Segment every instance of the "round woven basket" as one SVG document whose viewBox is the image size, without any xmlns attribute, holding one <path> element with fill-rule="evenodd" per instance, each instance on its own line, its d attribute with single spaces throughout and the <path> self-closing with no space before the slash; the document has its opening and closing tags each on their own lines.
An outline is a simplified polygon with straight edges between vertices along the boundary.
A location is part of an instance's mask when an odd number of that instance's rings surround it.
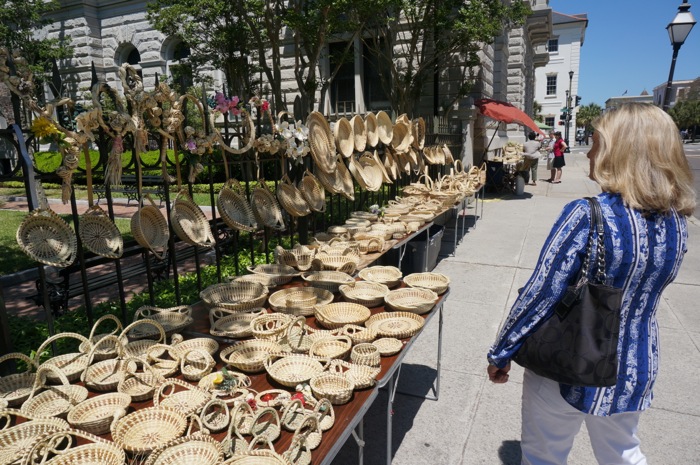
<svg viewBox="0 0 700 465">
<path fill-rule="evenodd" d="M 77 252 L 77 239 L 75 233 L 65 221 L 50 209 L 38 209 L 31 212 L 24 218 L 17 231 L 16 236 L 17 242 L 23 252 L 36 261 L 50 266 L 63 267 L 69 266 L 75 260 Z"/>
<path fill-rule="evenodd" d="M 156 387 L 163 381 L 163 377 L 158 374 L 146 361 L 136 358 L 125 359 L 124 368 L 125 374 L 119 382 L 117 386 L 117 391 L 121 393 L 128 394 L 134 402 L 140 402 L 148 400 L 153 397 Z M 142 373 L 137 371 L 139 365 L 143 367 Z"/>
<path fill-rule="evenodd" d="M 189 381 L 198 381 L 211 372 L 216 364 L 215 360 L 210 353 L 203 349 L 193 348 L 184 352 L 180 360 L 180 370 L 184 378 Z"/>
<path fill-rule="evenodd" d="M 295 431 L 301 425 L 304 418 L 308 416 L 313 416 L 314 411 L 306 408 L 300 399 L 295 398 L 291 400 L 284 406 L 280 419 L 282 427 L 289 431 Z"/>
<path fill-rule="evenodd" d="M 376 381 L 376 377 L 381 371 L 380 367 L 374 367 L 366 365 L 348 362 L 340 360 L 332 360 L 329 367 L 328 372 L 346 377 L 355 387 L 355 389 L 362 389 L 370 387 L 374 385 Z"/>
<path fill-rule="evenodd" d="M 126 456 L 123 450 L 110 441 L 105 440 L 87 432 L 73 429 L 65 431 L 57 432 L 38 438 L 31 451 L 22 459 L 22 465 L 37 464 L 66 465 L 90 465 L 94 464 L 107 465 L 121 465 L 125 463 Z"/>
<path fill-rule="evenodd" d="M 303 175 L 299 185 L 299 190 L 306 201 L 310 209 L 316 212 L 325 212 L 326 204 L 324 187 L 318 179 L 307 169 Z"/>
<path fill-rule="evenodd" d="M 291 181 L 286 174 L 282 178 L 280 184 L 278 182 L 276 194 L 280 204 L 292 217 L 302 217 L 310 214 L 311 210 L 303 195 Z"/>
<path fill-rule="evenodd" d="M 272 294 L 269 299 L 269 304 L 272 309 L 279 312 L 292 314 L 299 316 L 309 316 L 314 314 L 314 305 L 325 305 L 331 303 L 334 297 L 332 292 L 322 288 L 308 287 L 302 288 L 290 288 L 281 290 Z"/>
<path fill-rule="evenodd" d="M 288 387 L 294 387 L 298 384 L 307 382 L 315 375 L 321 373 L 326 366 L 316 358 L 300 354 L 293 354 L 280 357 L 279 355 L 272 355 L 267 358 L 264 363 L 265 369 L 272 379 L 278 383 Z M 273 361 L 276 358 L 280 359 Z"/>
<path fill-rule="evenodd" d="M 187 424 L 187 418 L 179 412 L 166 407 L 154 407 L 138 410 L 125 416 L 112 425 L 111 434 L 113 441 L 127 452 L 135 454 L 147 454 L 162 445 L 181 436 L 185 431 Z"/>
<path fill-rule="evenodd" d="M 413 121 L 413 139 L 412 143 L 413 147 L 417 150 L 423 150 L 425 144 L 426 130 L 426 126 L 424 118 L 420 117 Z"/>
<path fill-rule="evenodd" d="M 299 274 L 293 267 L 282 264 L 259 264 L 253 267 L 247 267 L 248 270 L 254 274 L 258 274 L 270 277 L 276 286 L 286 284 Z"/>
<path fill-rule="evenodd" d="M 159 385 L 155 392 L 153 399 L 154 407 L 164 407 L 172 409 L 186 416 L 192 413 L 199 413 L 206 403 L 212 398 L 210 393 L 206 390 L 175 378 L 164 381 Z"/>
<path fill-rule="evenodd" d="M 421 330 L 426 321 L 420 316 L 410 312 L 389 312 L 387 313 L 379 313 L 372 316 L 365 322 L 365 326 L 372 328 L 377 332 L 378 336 L 402 339 L 411 337 Z"/>
<path fill-rule="evenodd" d="M 123 330 L 119 337 L 124 349 L 124 352 L 127 357 L 138 357 L 145 356 L 149 347 L 156 344 L 165 342 L 166 334 L 161 324 L 154 320 L 150 319 L 141 319 L 133 322 Z M 152 332 L 157 335 L 157 339 L 145 339 L 128 341 L 130 338 L 134 340 L 134 336 L 142 333 L 143 331 Z M 139 330 L 132 335 L 132 330 L 137 329 Z M 149 329 L 144 329 L 143 326 L 150 327 Z"/>
<path fill-rule="evenodd" d="M 200 298 L 210 307 L 221 307 L 231 311 L 249 311 L 252 309 L 260 307 L 264 304 L 268 296 L 266 287 L 261 284 L 252 282 L 242 282 L 223 283 L 213 284 L 200 292 Z"/>
<path fill-rule="evenodd" d="M 317 398 L 326 398 L 334 405 L 341 405 L 350 401 L 355 386 L 347 377 L 332 373 L 322 373 L 313 377 L 309 382 L 312 391 Z"/>
<path fill-rule="evenodd" d="M 187 351 L 193 349 L 198 349 L 203 350 L 213 356 L 219 351 L 219 343 L 214 339 L 207 337 L 200 337 L 181 341 L 171 345 L 173 352 L 176 356 L 180 357 Z"/>
<path fill-rule="evenodd" d="M 384 337 L 386 338 L 381 338 L 374 341 L 371 343 L 376 347 L 377 347 L 381 356 L 391 356 L 401 351 L 403 347 L 403 343 L 398 339 L 391 337 Z"/>
<path fill-rule="evenodd" d="M 0 398 L 5 400 L 10 407 L 17 406 L 24 402 L 30 394 L 35 381 L 36 375 L 32 370 L 36 370 L 37 366 L 34 360 L 21 353 L 9 353 L 0 357 L 0 365 L 6 361 L 19 360 L 25 364 L 26 368 L 26 372 L 14 373 L 0 377 Z"/>
<path fill-rule="evenodd" d="M 340 328 L 347 324 L 353 324 L 360 325 L 370 318 L 371 314 L 370 310 L 366 306 L 359 304 L 347 302 L 337 302 L 322 306 L 317 306 L 315 310 L 315 317 L 317 322 L 323 327 L 331 329 Z"/>
<path fill-rule="evenodd" d="M 369 179 L 366 176 L 362 167 L 356 157 L 352 156 L 349 161 L 349 170 L 355 180 L 358 184 L 362 190 L 368 190 L 368 183 Z"/>
<path fill-rule="evenodd" d="M 324 116 L 318 112 L 311 112 L 307 118 L 306 125 L 308 129 L 308 140 L 310 147 L 310 151 L 315 165 L 322 171 L 326 173 L 333 173 L 336 168 L 335 143 L 331 145 L 333 136 L 330 131 L 330 127 Z"/>
<path fill-rule="evenodd" d="M 123 377 L 123 357 L 124 349 L 118 337 L 113 335 L 108 335 L 98 341 L 88 355 L 88 367 L 80 374 L 80 380 L 89 388 L 98 391 L 112 391 L 116 390 L 118 383 Z M 94 364 L 95 356 L 100 350 L 102 345 L 111 347 L 116 346 L 117 350 L 115 355 L 119 358 L 111 358 L 98 361 Z"/>
<path fill-rule="evenodd" d="M 340 180 L 342 184 L 342 189 L 339 193 L 345 197 L 349 200 L 354 201 L 354 185 L 352 176 L 345 163 L 342 159 L 339 159 L 337 165 L 337 175 Z"/>
<path fill-rule="evenodd" d="M 103 257 L 116 259 L 122 256 L 123 250 L 123 238 L 118 228 L 102 208 L 98 205 L 94 205 L 88 209 L 84 215 L 80 218 L 79 234 L 81 239 L 81 243 L 90 251 Z"/>
<path fill-rule="evenodd" d="M 159 447 L 150 454 L 144 465 L 177 465 L 186 464 L 209 465 L 217 465 L 223 462 L 223 452 L 221 443 L 207 434 L 200 432 L 189 434 L 181 438 L 174 439 Z"/>
<path fill-rule="evenodd" d="M 265 311 L 261 308 L 255 309 L 250 313 L 231 312 L 223 308 L 214 307 L 209 309 L 210 327 L 210 333 L 214 336 L 232 338 L 244 338 L 252 335 L 252 331 L 249 323 L 256 317 L 260 315 Z"/>
<path fill-rule="evenodd" d="M 363 280 L 384 285 L 390 288 L 392 288 L 399 285 L 403 275 L 400 269 L 392 266 L 374 266 L 363 269 L 357 274 Z"/>
<path fill-rule="evenodd" d="M 274 250 L 275 263 L 290 266 L 300 271 L 307 271 L 310 267 L 315 253 L 316 252 L 306 246 L 297 244 L 291 249 L 285 249 L 280 246 L 276 246 Z"/>
<path fill-rule="evenodd" d="M 150 205 L 141 205 L 131 218 L 131 231 L 134 238 L 138 244 L 154 253 L 157 257 L 162 258 L 167 247 L 170 234 L 167 221 L 148 193 L 147 193 L 144 197 L 150 202 Z"/>
<path fill-rule="evenodd" d="M 309 465 L 312 459 L 311 455 L 311 451 L 320 445 L 321 439 L 321 431 L 319 426 L 317 417 L 313 415 L 308 415 L 303 420 L 301 424 L 292 437 L 289 448 L 284 454 L 284 458 L 293 464 L 304 465 Z"/>
<path fill-rule="evenodd" d="M 191 315 L 192 311 L 192 307 L 188 305 L 175 306 L 175 307 L 162 308 L 146 305 L 138 308 L 134 314 L 134 322 L 143 319 L 149 319 L 155 321 L 160 324 L 166 335 L 171 335 L 182 330 L 191 324 L 193 320 Z M 152 338 L 158 335 L 158 329 L 151 325 L 134 328 L 127 334 L 130 339 L 137 339 Z"/>
<path fill-rule="evenodd" d="M 378 128 L 378 124 L 376 116 L 370 112 L 365 117 L 364 122 L 366 130 L 367 138 L 367 143 L 370 147 L 374 147 L 378 144 L 379 140 Z"/>
<path fill-rule="evenodd" d="M 120 393 L 107 393 L 83 401 L 72 408 L 68 414 L 67 419 L 71 426 L 78 428 L 92 434 L 99 435 L 104 434 L 109 432 L 111 423 L 125 414 L 131 402 L 131 398 L 128 394 Z"/>
<path fill-rule="evenodd" d="M 311 270 L 318 271 L 334 271 L 341 272 L 345 274 L 352 275 L 356 271 L 358 260 L 351 256 L 331 255 L 318 255 L 312 262 Z"/>
<path fill-rule="evenodd" d="M 379 111 L 376 116 L 377 122 L 377 128 L 378 138 L 380 142 L 385 145 L 389 145 L 392 143 L 393 133 L 393 125 L 392 121 L 390 117 L 387 113 L 383 111 Z"/>
<path fill-rule="evenodd" d="M 285 230 L 285 225 L 280 206 L 276 198 L 270 191 L 261 179 L 259 184 L 253 191 L 251 195 L 251 204 L 253 212 L 258 224 L 277 230 Z"/>
<path fill-rule="evenodd" d="M 426 272 L 422 273 L 415 273 L 407 275 L 404 279 L 404 281 L 409 287 L 429 289 L 439 295 L 443 294 L 449 288 L 450 280 L 448 277 L 443 274 L 430 272 Z"/>
<path fill-rule="evenodd" d="M 359 158 L 358 162 L 362 170 L 363 176 L 367 186 L 367 190 L 374 192 L 379 191 L 384 181 L 384 178 L 381 166 L 370 152 L 366 152 Z"/>
<path fill-rule="evenodd" d="M 363 152 L 366 148 L 367 144 L 367 132 L 366 128 L 365 123 L 361 116 L 356 115 L 351 118 L 350 123 L 352 127 L 353 131 L 354 149 L 359 152 Z"/>
<path fill-rule="evenodd" d="M 279 340 L 286 331 L 287 327 L 292 321 L 292 317 L 282 313 L 272 313 L 268 314 L 263 314 L 257 317 L 250 323 L 253 336 L 258 339 L 269 340 L 275 341 Z"/>
<path fill-rule="evenodd" d="M 342 179 L 335 170 L 331 173 L 326 173 L 316 167 L 315 171 L 316 175 L 316 178 L 325 190 L 332 194 L 340 194 L 343 190 L 343 183 Z"/>
<path fill-rule="evenodd" d="M 263 371 L 265 361 L 270 354 L 282 352 L 282 347 L 274 341 L 252 339 L 254 340 L 243 341 L 228 347 L 222 350 L 219 355 L 222 361 L 246 373 L 254 373 Z"/>
<path fill-rule="evenodd" d="M 376 307 L 381 306 L 384 302 L 384 297 L 389 293 L 389 289 L 386 285 L 367 281 L 361 281 L 339 286 L 339 290 L 345 299 L 346 301 L 363 305 L 367 307 Z"/>
<path fill-rule="evenodd" d="M 187 244 L 204 247 L 213 247 L 215 242 L 208 219 L 199 206 L 192 201 L 186 189 L 182 189 L 177 196 L 172 206 L 170 213 L 170 218 L 173 229 L 178 237 Z"/>
<path fill-rule="evenodd" d="M 234 179 L 229 179 L 223 187 L 218 196 L 217 201 L 217 209 L 221 217 L 227 225 L 233 229 L 251 232 L 257 230 L 257 223 L 252 208 L 241 191 L 240 183 Z"/>
<path fill-rule="evenodd" d="M 354 346 L 351 352 L 351 361 L 356 364 L 372 366 L 379 366 L 381 361 L 381 357 L 378 347 L 370 343 L 362 343 Z"/>
<path fill-rule="evenodd" d="M 377 336 L 376 331 L 366 327 L 353 324 L 347 324 L 342 327 L 342 334 L 350 337 L 354 344 L 359 344 L 372 342 Z"/>
<path fill-rule="evenodd" d="M 412 140 L 411 133 L 411 129 L 406 123 L 402 122 L 397 122 L 393 127 L 391 143 L 392 146 L 397 153 L 403 153 L 407 152 L 411 144 Z"/>
<path fill-rule="evenodd" d="M 36 418 L 28 413 L 12 409 L 1 411 L 0 416 L 6 423 L 6 427 L 0 431 L 0 463 L 5 464 L 18 464 L 27 456 L 39 440 L 53 433 L 66 431 L 70 429 L 70 425 L 64 420 L 57 418 Z M 31 421 L 25 421 L 21 423 L 11 421 L 13 417 L 21 417 Z M 9 426 L 12 422 L 16 426 Z"/>
<path fill-rule="evenodd" d="M 333 359 L 345 359 L 350 353 L 352 346 L 352 340 L 347 336 L 336 336 L 334 337 L 326 337 L 318 339 L 311 344 L 309 351 L 309 355 L 312 356 Z"/>
<path fill-rule="evenodd" d="M 350 157 L 353 153 L 354 147 L 354 140 L 353 127 L 345 117 L 340 117 L 334 124 L 333 128 L 334 132 L 334 136 L 336 143 L 336 148 L 339 154 L 346 158 Z"/>
<path fill-rule="evenodd" d="M 37 371 L 37 375 L 31 392 L 27 400 L 22 404 L 22 411 L 36 418 L 45 418 L 56 417 L 65 418 L 74 405 L 83 401 L 88 397 L 88 391 L 85 387 L 76 385 L 70 385 L 68 380 L 61 371 L 52 366 L 40 366 Z M 61 384 L 57 386 L 48 386 L 47 381 L 49 372 L 53 378 L 58 378 Z"/>
</svg>

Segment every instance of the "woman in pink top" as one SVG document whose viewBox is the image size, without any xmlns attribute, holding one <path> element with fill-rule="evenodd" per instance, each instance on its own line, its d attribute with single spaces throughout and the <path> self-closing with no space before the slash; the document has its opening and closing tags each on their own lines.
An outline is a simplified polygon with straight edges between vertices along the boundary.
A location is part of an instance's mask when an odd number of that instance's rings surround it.
<svg viewBox="0 0 700 465">
<path fill-rule="evenodd" d="M 554 158 L 552 162 L 552 166 L 550 179 L 548 181 L 552 183 L 561 183 L 562 168 L 565 164 L 564 153 L 567 147 L 567 145 L 562 138 L 561 132 L 558 131 L 554 133 L 556 138 L 553 145 L 553 149 Z"/>
</svg>

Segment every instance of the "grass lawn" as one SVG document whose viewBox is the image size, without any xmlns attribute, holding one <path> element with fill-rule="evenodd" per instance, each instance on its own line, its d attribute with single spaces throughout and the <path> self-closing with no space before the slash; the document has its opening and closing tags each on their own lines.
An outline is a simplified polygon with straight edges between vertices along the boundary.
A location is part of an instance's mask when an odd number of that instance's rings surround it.
<svg viewBox="0 0 700 465">
<path fill-rule="evenodd" d="M 26 197 L 26 190 L 22 187 L 0 187 L 0 197 Z M 200 206 L 210 206 L 210 197 L 208 193 L 196 193 L 195 191 L 193 200 Z M 78 186 L 74 189 L 76 200 L 87 200 L 87 191 L 84 186 Z M 61 198 L 61 190 L 57 188 L 45 188 L 45 192 L 48 198 Z M 175 186 L 171 186 L 170 193 L 171 202 L 174 201 L 178 193 L 176 184 Z M 113 198 L 121 198 L 126 199 L 123 193 L 113 193 Z M 93 195 L 93 200 L 97 201 L 97 196 Z M 218 191 L 215 191 L 215 200 L 218 195 Z M 104 199 L 99 203 L 104 204 Z"/>
</svg>

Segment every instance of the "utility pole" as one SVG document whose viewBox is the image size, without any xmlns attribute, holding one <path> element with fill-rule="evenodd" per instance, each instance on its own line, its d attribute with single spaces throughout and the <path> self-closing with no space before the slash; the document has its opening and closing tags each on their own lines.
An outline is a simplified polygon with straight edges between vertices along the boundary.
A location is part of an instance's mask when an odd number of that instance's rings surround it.
<svg viewBox="0 0 700 465">
<path fill-rule="evenodd" d="M 572 82 L 574 74 L 574 71 L 570 71 L 569 74 L 570 81 L 569 84 L 569 89 L 566 93 L 566 100 L 567 116 L 565 122 L 565 137 L 564 139 L 567 146 L 565 153 L 570 153 L 570 145 L 569 141 L 570 127 L 572 119 L 572 110 L 573 112 L 572 103 Z"/>
</svg>

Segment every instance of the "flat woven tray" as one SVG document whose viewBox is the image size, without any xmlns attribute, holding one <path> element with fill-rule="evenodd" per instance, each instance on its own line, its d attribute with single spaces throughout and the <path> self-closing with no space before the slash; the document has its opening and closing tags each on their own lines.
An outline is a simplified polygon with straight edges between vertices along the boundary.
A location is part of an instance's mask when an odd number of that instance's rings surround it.
<svg viewBox="0 0 700 465">
<path fill-rule="evenodd" d="M 338 302 L 322 306 L 317 306 L 315 312 L 316 321 L 323 327 L 331 329 L 340 328 L 347 324 L 354 324 L 359 325 L 364 323 L 371 315 L 370 309 L 363 305 L 349 302 Z"/>
<path fill-rule="evenodd" d="M 405 312 L 392 312 L 390 313 L 380 313 L 372 316 L 365 322 L 365 326 L 375 329 L 379 336 L 388 337 L 392 337 L 400 339 L 411 337 L 420 331 L 424 324 L 425 320 L 420 316 L 413 313 Z"/>
</svg>

